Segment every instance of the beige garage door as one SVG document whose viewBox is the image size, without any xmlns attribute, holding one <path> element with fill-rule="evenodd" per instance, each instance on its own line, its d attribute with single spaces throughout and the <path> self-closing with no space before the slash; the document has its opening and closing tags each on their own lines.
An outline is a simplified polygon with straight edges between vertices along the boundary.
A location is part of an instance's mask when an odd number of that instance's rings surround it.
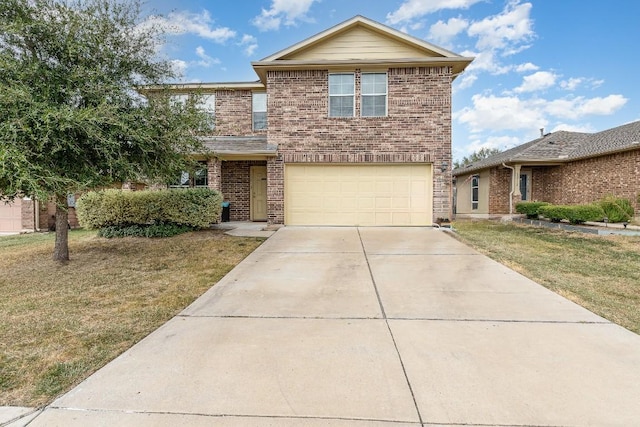
<svg viewBox="0 0 640 427">
<path fill-rule="evenodd" d="M 7 204 L 3 201 L 0 200 L 0 232 L 18 232 L 22 230 L 21 207 L 21 199 L 16 199 L 13 203 Z"/>
<path fill-rule="evenodd" d="M 285 225 L 350 225 L 373 226 L 396 225 L 432 225 L 432 177 L 431 166 L 427 164 L 397 165 L 345 165 L 320 165 L 286 164 L 285 169 Z"/>
</svg>

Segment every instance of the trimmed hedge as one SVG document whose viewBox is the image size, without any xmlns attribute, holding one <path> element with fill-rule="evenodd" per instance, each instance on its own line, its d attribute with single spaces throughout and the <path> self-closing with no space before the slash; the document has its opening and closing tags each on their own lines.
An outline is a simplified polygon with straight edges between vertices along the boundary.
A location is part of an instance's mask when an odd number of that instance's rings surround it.
<svg viewBox="0 0 640 427">
<path fill-rule="evenodd" d="M 526 215 L 530 219 L 537 219 L 539 215 L 538 211 L 540 207 L 549 205 L 549 202 L 532 202 L 524 201 L 522 202 L 518 202 L 515 207 L 517 212 Z"/>
<path fill-rule="evenodd" d="M 98 229 L 113 226 L 122 228 L 134 225 L 146 226 L 154 224 L 175 224 L 196 229 L 209 227 L 213 223 L 219 222 L 222 209 L 222 195 L 217 191 L 204 188 L 193 189 L 151 190 L 133 192 L 111 189 L 87 193 L 77 201 L 76 210 L 80 224 L 88 229 Z"/>
<path fill-rule="evenodd" d="M 153 224 L 149 225 L 112 226 L 102 227 L 98 232 L 98 236 L 107 238 L 122 237 L 145 237 L 150 238 L 165 237 L 169 237 L 173 236 L 194 230 L 194 228 L 188 226 L 172 224 Z"/>
<path fill-rule="evenodd" d="M 604 216 L 607 217 L 608 221 L 613 223 L 629 221 L 634 217 L 635 212 L 630 200 L 616 197 L 612 195 L 609 195 L 597 202 L 604 212 Z"/>
<path fill-rule="evenodd" d="M 562 220 L 567 220 L 573 224 L 579 224 L 588 221 L 598 221 L 602 220 L 604 216 L 604 212 L 600 206 L 596 204 L 585 204 L 583 205 L 551 205 L 541 206 L 538 211 L 539 214 L 549 219 L 553 222 L 559 222 Z"/>
</svg>

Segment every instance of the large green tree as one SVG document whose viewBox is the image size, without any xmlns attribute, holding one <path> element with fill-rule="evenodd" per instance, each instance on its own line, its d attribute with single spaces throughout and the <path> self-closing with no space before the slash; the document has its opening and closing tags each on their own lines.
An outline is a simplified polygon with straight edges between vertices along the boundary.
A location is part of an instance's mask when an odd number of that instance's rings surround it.
<svg viewBox="0 0 640 427">
<path fill-rule="evenodd" d="M 28 195 L 43 200 L 54 198 L 56 202 L 56 238 L 54 260 L 68 261 L 67 194 L 139 178 L 165 179 L 185 167 L 186 155 L 203 150 L 197 132 L 208 127 L 210 118 L 196 106 L 197 100 L 184 103 L 172 102 L 167 90 L 155 90 L 153 96 L 142 97 L 138 89 L 152 85 L 161 89 L 164 83 L 176 78 L 170 61 L 158 57 L 158 49 L 164 41 L 163 29 L 152 24 L 158 20 L 141 18 L 140 3 L 136 0 L 1 0 L 0 5 L 0 194 L 5 200 Z"/>
</svg>

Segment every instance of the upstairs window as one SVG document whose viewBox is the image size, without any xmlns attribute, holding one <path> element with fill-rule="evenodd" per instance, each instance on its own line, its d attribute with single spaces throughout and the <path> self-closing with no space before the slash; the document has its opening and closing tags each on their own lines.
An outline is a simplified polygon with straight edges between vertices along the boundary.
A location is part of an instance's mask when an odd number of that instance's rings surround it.
<svg viewBox="0 0 640 427">
<path fill-rule="evenodd" d="M 199 109 L 207 113 L 209 121 L 208 124 L 212 130 L 215 126 L 215 94 L 203 94 L 199 99 L 199 101 L 196 106 Z M 171 96 L 171 100 L 176 104 L 180 105 L 184 108 L 193 95 L 189 94 L 177 94 Z"/>
<path fill-rule="evenodd" d="M 354 73 L 341 73 L 337 74 L 329 74 L 329 117 L 353 117 L 355 113 L 355 104 L 354 100 L 355 96 L 355 77 Z"/>
<path fill-rule="evenodd" d="M 477 210 L 479 206 L 479 179 L 480 179 L 479 175 L 475 175 L 472 177 L 471 186 L 471 202 L 472 208 L 473 210 Z"/>
<path fill-rule="evenodd" d="M 267 93 L 253 93 L 252 98 L 252 112 L 253 130 L 263 130 L 267 129 Z"/>
<path fill-rule="evenodd" d="M 361 80 L 361 117 L 381 117 L 387 115 L 387 73 L 362 73 Z"/>
</svg>

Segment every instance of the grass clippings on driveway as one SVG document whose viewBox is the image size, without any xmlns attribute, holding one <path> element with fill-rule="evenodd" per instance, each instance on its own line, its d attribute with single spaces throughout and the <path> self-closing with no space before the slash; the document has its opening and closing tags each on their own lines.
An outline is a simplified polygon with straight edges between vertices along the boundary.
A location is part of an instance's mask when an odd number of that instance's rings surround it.
<svg viewBox="0 0 640 427">
<path fill-rule="evenodd" d="M 458 238 L 484 254 L 599 315 L 640 335 L 640 256 L 640 236 L 601 236 L 522 225 L 489 221 L 459 221 L 454 224 Z"/>
<path fill-rule="evenodd" d="M 37 406 L 47 403 L 79 382 L 174 316 L 214 284 L 258 246 L 265 239 L 234 237 L 212 230 L 193 232 L 165 239 L 130 238 L 108 239 L 95 237 L 95 232 L 76 230 L 70 232 L 70 263 L 62 265 L 51 260 L 54 235 L 50 233 L 0 237 L 0 380 L 0 405 Z"/>
</svg>

